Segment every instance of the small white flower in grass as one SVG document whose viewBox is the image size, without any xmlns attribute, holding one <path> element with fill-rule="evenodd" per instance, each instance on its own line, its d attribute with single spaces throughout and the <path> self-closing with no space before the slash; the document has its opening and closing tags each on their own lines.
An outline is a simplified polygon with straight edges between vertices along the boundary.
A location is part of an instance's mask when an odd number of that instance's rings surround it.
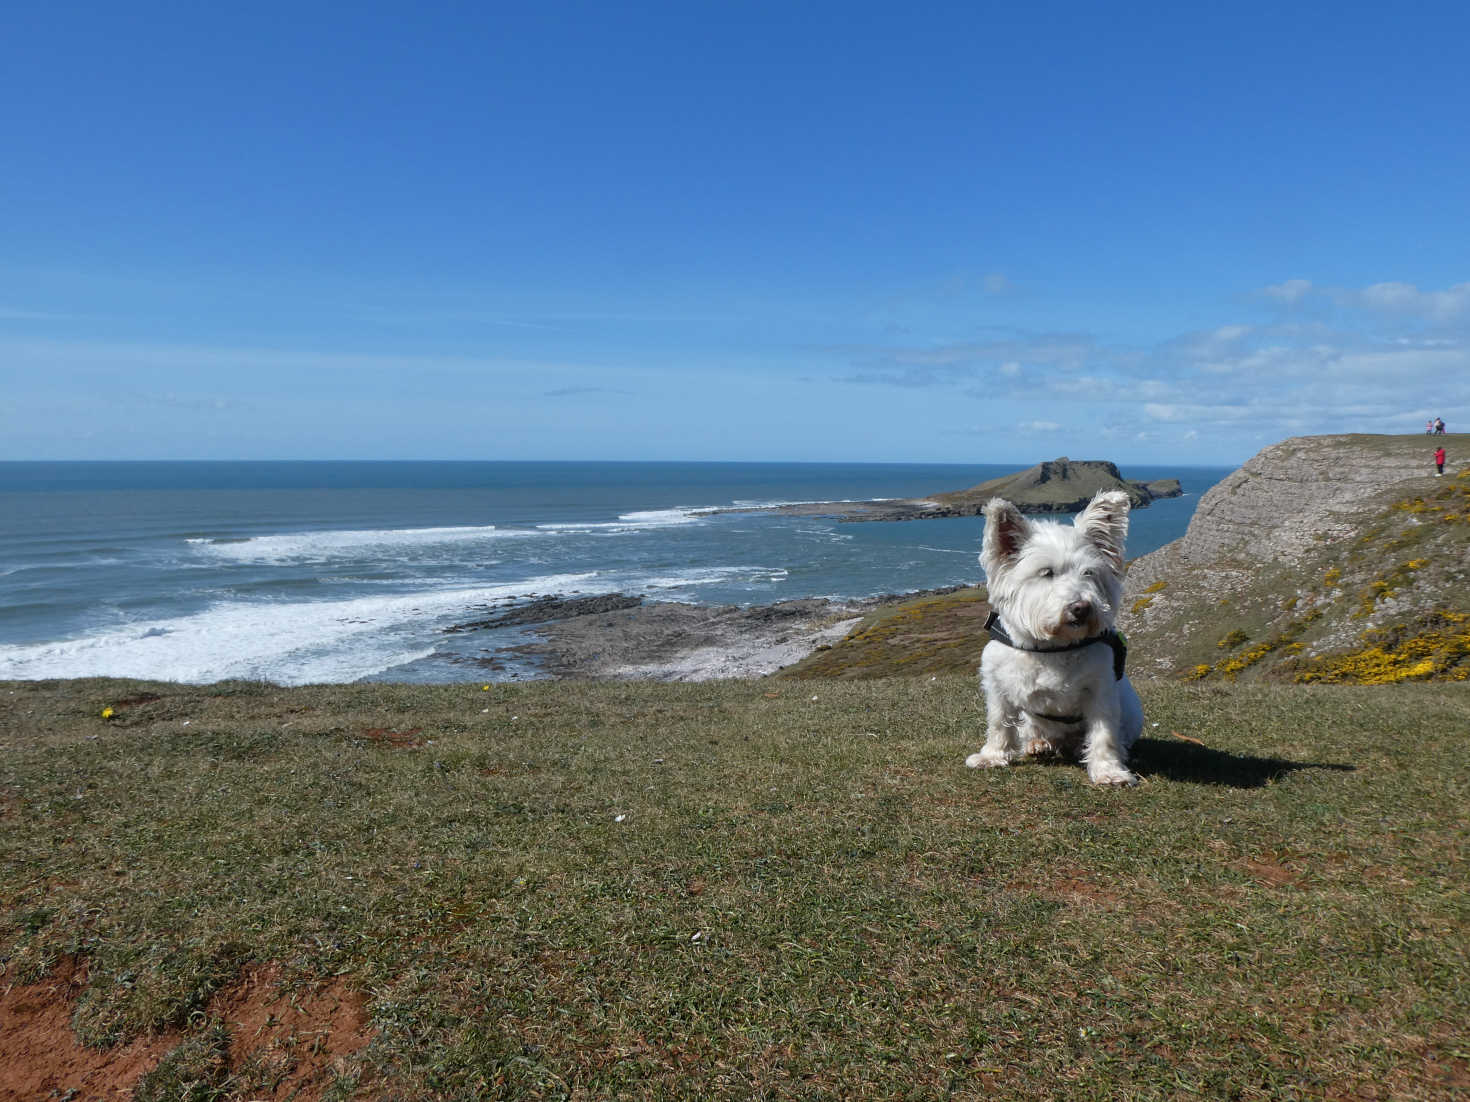
<svg viewBox="0 0 1470 1102">
<path fill-rule="evenodd" d="M 626 820 L 626 814 L 619 814 L 614 817 L 614 823 L 620 823 Z"/>
</svg>

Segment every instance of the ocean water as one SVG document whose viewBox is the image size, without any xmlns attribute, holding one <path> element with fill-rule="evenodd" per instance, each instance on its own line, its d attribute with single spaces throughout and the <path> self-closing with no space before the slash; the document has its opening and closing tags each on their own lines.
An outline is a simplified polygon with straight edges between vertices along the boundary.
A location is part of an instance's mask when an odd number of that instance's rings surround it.
<svg viewBox="0 0 1470 1102">
<path fill-rule="evenodd" d="M 700 515 L 700 510 L 738 505 L 908 497 L 973 485 L 1027 465 L 921 465 L 425 462 L 0 463 L 0 680 L 116 675 L 196 683 L 242 677 L 291 684 L 362 679 L 431 682 L 535 677 L 535 666 L 496 654 L 524 638 L 522 628 L 445 635 L 444 629 L 537 596 L 622 592 L 697 604 L 760 604 L 800 597 L 859 597 L 979 582 L 980 518 L 858 524 L 765 514 Z M 1229 473 L 1225 468 L 1135 468 L 1129 478 L 1180 477 L 1187 494 L 1133 513 L 1128 552 L 1133 558 L 1182 536 L 1200 494 Z"/>
</svg>

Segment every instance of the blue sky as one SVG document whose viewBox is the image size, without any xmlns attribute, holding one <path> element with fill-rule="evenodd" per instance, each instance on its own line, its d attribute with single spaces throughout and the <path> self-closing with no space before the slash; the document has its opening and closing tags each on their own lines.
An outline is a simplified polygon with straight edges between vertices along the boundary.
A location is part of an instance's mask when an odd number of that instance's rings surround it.
<svg viewBox="0 0 1470 1102">
<path fill-rule="evenodd" d="M 1462 429 L 1470 418 L 1470 11 L 1464 5 L 671 3 L 43 4 L 19 2 L 0 37 L 0 459 L 277 458 L 671 459 L 1032 462 L 1057 455 L 1157 464 L 1234 464 L 1284 436 L 1327 431 L 1414 432 L 1433 414 Z"/>
</svg>

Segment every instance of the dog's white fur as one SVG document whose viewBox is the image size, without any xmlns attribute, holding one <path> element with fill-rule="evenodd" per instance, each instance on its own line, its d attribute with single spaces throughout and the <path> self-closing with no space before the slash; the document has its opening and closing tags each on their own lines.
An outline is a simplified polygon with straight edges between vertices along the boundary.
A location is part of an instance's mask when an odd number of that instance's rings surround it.
<svg viewBox="0 0 1470 1102">
<path fill-rule="evenodd" d="M 991 640 L 982 653 L 980 678 L 986 701 L 986 745 L 966 760 L 967 767 L 1005 767 L 1023 754 L 1077 753 L 1078 745 L 1091 782 L 1101 785 L 1129 785 L 1138 780 L 1127 766 L 1128 754 L 1143 729 L 1142 704 L 1128 680 L 1115 678 L 1113 649 L 1103 642 L 1067 651 L 1022 650 Z M 1101 490 L 1070 526 L 1048 521 L 1030 521 L 1006 500 L 995 498 L 985 508 L 986 523 L 980 560 L 986 575 L 990 602 L 1013 640 L 1022 647 L 1056 647 L 1096 636 L 1112 628 L 1121 593 L 1129 504 L 1126 492 Z M 1059 722 L 1051 717 L 1083 717 L 1078 722 Z"/>
</svg>

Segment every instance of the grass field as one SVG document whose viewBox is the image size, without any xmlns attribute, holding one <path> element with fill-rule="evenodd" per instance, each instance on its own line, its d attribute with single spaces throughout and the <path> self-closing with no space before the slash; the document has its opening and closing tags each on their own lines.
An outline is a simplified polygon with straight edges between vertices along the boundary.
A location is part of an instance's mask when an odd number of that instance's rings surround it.
<svg viewBox="0 0 1470 1102">
<path fill-rule="evenodd" d="M 909 680 L 492 686 L 186 687 L 111 681 L 0 684 L 0 941 L 12 987 L 73 975 L 72 1028 L 103 1059 L 152 1034 L 163 1062 L 138 1081 L 138 1098 L 517 1098 L 1448 1098 L 1469 1088 L 1466 686 L 1327 687 L 1142 685 L 1151 727 L 1135 758 L 1145 783 L 1128 791 L 1092 789 L 1076 766 L 1031 764 L 973 773 L 960 763 L 978 744 L 979 705 L 971 678 Z M 246 975 L 299 1007 L 333 984 L 356 999 L 364 1025 L 349 1052 L 298 1033 L 251 1050 L 220 1006 Z"/>
</svg>

